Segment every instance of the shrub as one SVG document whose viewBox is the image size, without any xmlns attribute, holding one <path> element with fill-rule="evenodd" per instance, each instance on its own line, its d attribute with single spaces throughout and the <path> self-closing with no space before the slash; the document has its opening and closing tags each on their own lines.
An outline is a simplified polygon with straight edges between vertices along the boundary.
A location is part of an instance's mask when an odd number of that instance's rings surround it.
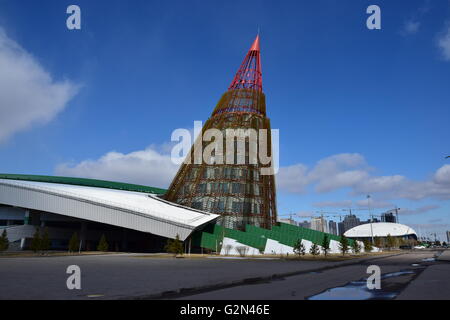
<svg viewBox="0 0 450 320">
<path fill-rule="evenodd" d="M 40 250 L 41 246 L 41 240 L 40 231 L 38 227 L 37 227 L 33 236 L 32 241 L 31 239 L 30 249 L 35 253 Z"/>
<path fill-rule="evenodd" d="M 78 236 L 76 232 L 74 232 L 69 242 L 68 251 L 71 252 L 75 252 L 79 250 L 79 241 Z"/>
<path fill-rule="evenodd" d="M 327 234 L 325 234 L 322 242 L 322 247 L 324 255 L 327 256 L 328 253 L 330 249 L 330 240 Z"/>
<path fill-rule="evenodd" d="M 348 252 L 349 248 L 348 243 L 348 239 L 343 234 L 340 239 L 339 248 L 343 256 Z"/>
<path fill-rule="evenodd" d="M 365 240 L 363 241 L 364 245 L 364 251 L 366 252 L 370 252 L 374 249 L 373 248 L 371 241 L 367 240 Z"/>
<path fill-rule="evenodd" d="M 387 250 L 391 250 L 391 248 L 395 247 L 396 241 L 394 237 L 393 237 L 389 234 L 388 233 L 386 240 L 386 247 L 389 249 Z"/>
<path fill-rule="evenodd" d="M 359 243 L 357 242 L 359 241 L 354 240 L 352 243 L 352 251 L 356 254 L 360 253 L 361 249 L 361 247 Z"/>
<path fill-rule="evenodd" d="M 6 229 L 4 229 L 0 238 L 0 251 L 6 251 L 9 247 L 9 241 L 7 236 L 7 232 Z"/>
<path fill-rule="evenodd" d="M 241 257 L 245 257 L 249 249 L 248 247 L 242 246 L 238 246 L 240 247 L 236 247 L 237 252 L 238 252 Z"/>
<path fill-rule="evenodd" d="M 171 253 L 173 253 L 175 257 L 176 256 L 179 254 L 183 255 L 183 245 L 182 241 L 179 240 L 179 235 L 177 234 L 175 239 L 168 239 L 167 243 L 165 247 L 166 252 Z"/>
<path fill-rule="evenodd" d="M 228 255 L 233 248 L 234 247 L 230 244 L 229 244 L 225 246 L 224 249 L 224 254 L 227 255 Z"/>
<path fill-rule="evenodd" d="M 313 243 L 313 244 L 310 249 L 309 253 L 314 256 L 315 256 L 320 254 L 320 252 L 319 248 L 317 244 Z"/>
<path fill-rule="evenodd" d="M 41 243 L 40 250 L 44 251 L 48 251 L 49 250 L 51 246 L 51 242 L 49 236 L 48 228 L 45 228 L 41 239 Z"/>
<path fill-rule="evenodd" d="M 108 251 L 109 247 L 105 236 L 104 233 L 101 237 L 101 238 L 97 247 L 97 250 L 100 251 L 104 252 Z"/>
<path fill-rule="evenodd" d="M 304 245 L 303 244 L 301 239 L 298 239 L 295 244 L 293 248 L 294 253 L 298 255 L 304 256 L 306 250 Z"/>
</svg>

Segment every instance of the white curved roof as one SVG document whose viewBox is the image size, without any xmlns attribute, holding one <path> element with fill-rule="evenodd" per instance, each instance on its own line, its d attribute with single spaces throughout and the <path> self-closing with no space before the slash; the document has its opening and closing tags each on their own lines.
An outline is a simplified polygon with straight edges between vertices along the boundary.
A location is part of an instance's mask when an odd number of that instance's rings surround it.
<svg viewBox="0 0 450 320">
<path fill-rule="evenodd" d="M 218 215 L 209 213 L 175 204 L 159 198 L 155 195 L 138 192 L 72 185 L 41 182 L 4 179 L 0 179 L 0 203 L 30 209 L 54 213 L 146 232 L 170 238 L 175 238 L 177 233 L 182 241 L 195 229 L 216 219 Z"/>
<path fill-rule="evenodd" d="M 349 238 L 368 237 L 372 237 L 372 231 L 373 230 L 373 237 L 385 237 L 389 234 L 392 236 L 417 235 L 415 231 L 411 228 L 405 225 L 396 223 L 380 222 L 374 222 L 372 224 L 369 223 L 357 226 L 345 232 L 344 235 Z M 371 224 L 372 226 L 372 230 L 371 229 Z"/>
</svg>

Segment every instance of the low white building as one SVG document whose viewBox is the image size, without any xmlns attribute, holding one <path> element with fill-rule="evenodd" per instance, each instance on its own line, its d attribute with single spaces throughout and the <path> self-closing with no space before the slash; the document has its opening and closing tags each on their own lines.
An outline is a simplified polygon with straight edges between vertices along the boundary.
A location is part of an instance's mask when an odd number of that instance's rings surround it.
<svg viewBox="0 0 450 320">
<path fill-rule="evenodd" d="M 398 237 L 407 239 L 411 238 L 413 239 L 417 239 L 417 234 L 414 229 L 408 226 L 401 224 L 397 223 L 381 222 L 377 222 L 373 223 L 369 223 L 360 225 L 352 228 L 344 233 L 345 236 L 352 239 L 370 239 L 373 237 L 379 237 L 384 238 L 389 235 L 393 237 Z"/>
</svg>

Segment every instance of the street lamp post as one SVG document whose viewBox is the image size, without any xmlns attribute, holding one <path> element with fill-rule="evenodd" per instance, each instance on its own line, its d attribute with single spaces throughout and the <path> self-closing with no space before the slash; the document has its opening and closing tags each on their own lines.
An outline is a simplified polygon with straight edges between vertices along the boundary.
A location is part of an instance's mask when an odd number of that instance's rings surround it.
<svg viewBox="0 0 450 320">
<path fill-rule="evenodd" d="M 369 213 L 370 217 L 370 221 L 371 235 L 372 245 L 374 244 L 373 227 L 372 225 L 373 219 L 371 211 L 370 202 L 370 195 L 367 195 L 368 205 Z"/>
</svg>

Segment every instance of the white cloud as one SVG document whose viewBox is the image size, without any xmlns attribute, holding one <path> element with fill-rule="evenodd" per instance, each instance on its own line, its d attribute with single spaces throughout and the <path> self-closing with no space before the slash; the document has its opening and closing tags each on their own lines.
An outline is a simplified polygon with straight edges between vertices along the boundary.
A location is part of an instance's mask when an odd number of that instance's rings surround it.
<svg viewBox="0 0 450 320">
<path fill-rule="evenodd" d="M 17 43 L 8 37 L 0 26 L 0 143 L 4 142 L 10 137 L 17 132 L 29 129 L 32 125 L 49 123 L 60 111 L 62 111 L 68 102 L 77 93 L 77 87 L 69 81 L 63 81 L 57 82 L 53 80 L 51 75 L 40 65 L 38 61 Z"/>
<path fill-rule="evenodd" d="M 281 168 L 280 168 L 277 176 L 277 180 L 278 187 L 289 192 L 296 193 L 302 193 L 305 191 L 304 189 L 309 183 L 306 177 L 307 167 L 302 164 L 299 164 Z"/>
<path fill-rule="evenodd" d="M 163 154 L 157 151 L 155 147 L 149 147 L 144 150 L 132 152 L 127 154 L 112 151 L 108 153 L 96 160 L 86 160 L 74 165 L 66 164 L 58 165 L 55 171 L 57 175 L 88 178 L 109 180 L 132 183 L 164 188 L 168 187 L 171 181 L 178 170 L 179 166 L 172 163 L 169 155 Z"/>
<path fill-rule="evenodd" d="M 321 160 L 311 169 L 302 164 L 297 164 L 290 166 L 281 168 L 277 176 L 277 183 L 280 190 L 299 194 L 307 192 L 309 187 L 313 187 L 315 191 L 321 193 L 330 192 L 345 188 L 350 188 L 350 195 L 354 196 L 372 194 L 377 194 L 379 198 L 386 200 L 393 199 L 403 199 L 420 200 L 426 198 L 434 198 L 443 200 L 450 199 L 450 165 L 445 165 L 438 169 L 432 176 L 432 178 L 422 181 L 415 181 L 401 175 L 381 176 L 374 176 L 370 174 L 372 168 L 368 166 L 363 156 L 359 154 L 337 154 Z M 319 202 L 317 206 L 332 207 L 334 203 Z M 381 202 L 376 204 L 381 208 L 392 206 L 387 202 Z M 356 205 L 360 205 L 357 201 Z"/>
<path fill-rule="evenodd" d="M 443 166 L 437 170 L 434 176 L 434 180 L 437 184 L 450 185 L 450 164 L 449 166 L 448 164 Z"/>
<path fill-rule="evenodd" d="M 328 192 L 343 187 L 353 186 L 354 185 L 367 177 L 367 168 L 365 160 L 362 155 L 355 153 L 351 154 L 345 153 L 331 156 L 321 160 L 317 164 L 308 175 L 309 180 L 312 182 L 317 182 L 316 187 L 316 192 Z"/>
<path fill-rule="evenodd" d="M 437 44 L 441 51 L 442 55 L 445 60 L 450 61 L 450 22 L 447 22 L 445 30 L 439 36 L 437 42 Z"/>
<path fill-rule="evenodd" d="M 394 189 L 399 187 L 406 181 L 405 177 L 398 175 L 394 175 L 392 176 L 387 176 L 371 177 L 365 180 L 360 181 L 360 183 L 356 186 L 355 191 L 357 193 L 367 193 L 382 192 L 386 192 Z"/>
<path fill-rule="evenodd" d="M 328 192 L 340 188 L 354 185 L 368 176 L 367 170 L 369 170 L 363 157 L 358 153 L 353 154 L 346 153 L 330 156 L 319 161 L 310 171 L 307 166 L 300 164 L 280 168 L 277 178 L 278 187 L 289 192 L 296 193 L 303 193 L 308 185 L 315 185 L 316 192 Z"/>
</svg>

